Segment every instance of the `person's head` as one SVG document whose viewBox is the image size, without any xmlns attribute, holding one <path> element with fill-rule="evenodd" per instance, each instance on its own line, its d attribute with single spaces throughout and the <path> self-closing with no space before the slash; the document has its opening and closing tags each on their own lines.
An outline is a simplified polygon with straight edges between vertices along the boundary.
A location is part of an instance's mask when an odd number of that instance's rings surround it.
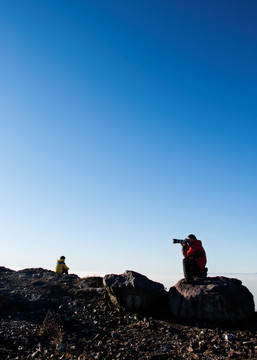
<svg viewBox="0 0 257 360">
<path fill-rule="evenodd" d="M 196 236 L 193 234 L 189 234 L 187 237 L 187 239 L 189 243 L 189 245 L 192 241 L 197 240 Z"/>
<path fill-rule="evenodd" d="M 61 256 L 60 258 L 61 260 L 65 260 L 65 256 Z"/>
</svg>

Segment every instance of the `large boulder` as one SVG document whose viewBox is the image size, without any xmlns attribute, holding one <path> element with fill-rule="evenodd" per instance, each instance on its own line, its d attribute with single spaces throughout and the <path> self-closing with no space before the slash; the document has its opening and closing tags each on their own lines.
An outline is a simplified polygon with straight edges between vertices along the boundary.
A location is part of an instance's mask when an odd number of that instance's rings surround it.
<svg viewBox="0 0 257 360">
<path fill-rule="evenodd" d="M 122 274 L 119 275 L 113 274 L 106 275 L 103 280 L 104 285 L 114 305 L 130 311 L 158 311 L 162 310 L 168 293 L 164 290 L 164 286 L 160 283 L 152 281 L 145 276 L 134 271 L 127 270 Z"/>
<path fill-rule="evenodd" d="M 215 322 L 230 323 L 235 323 L 251 319 L 255 312 L 253 296 L 247 288 L 243 286 L 241 281 L 237 279 L 221 277 L 210 277 L 202 279 L 194 280 L 188 283 L 183 279 L 177 282 L 169 291 L 169 310 L 172 316 L 181 319 L 191 319 Z"/>
</svg>

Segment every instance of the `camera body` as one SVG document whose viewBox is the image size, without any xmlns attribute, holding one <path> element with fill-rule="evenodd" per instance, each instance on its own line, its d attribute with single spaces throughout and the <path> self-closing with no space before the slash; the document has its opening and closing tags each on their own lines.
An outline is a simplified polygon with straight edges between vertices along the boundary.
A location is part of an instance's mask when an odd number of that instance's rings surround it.
<svg viewBox="0 0 257 360">
<path fill-rule="evenodd" d="M 178 243 L 183 245 L 188 244 L 188 240 L 186 239 L 173 239 L 173 244 L 178 244 Z"/>
</svg>

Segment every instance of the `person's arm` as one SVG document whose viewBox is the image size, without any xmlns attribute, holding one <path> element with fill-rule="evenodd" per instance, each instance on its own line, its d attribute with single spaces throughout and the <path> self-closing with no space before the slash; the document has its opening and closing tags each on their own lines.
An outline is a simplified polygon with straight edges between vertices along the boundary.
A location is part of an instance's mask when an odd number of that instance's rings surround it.
<svg viewBox="0 0 257 360">
<path fill-rule="evenodd" d="M 192 257 L 195 252 L 195 251 L 192 247 L 188 247 L 187 255 L 189 258 L 193 258 Z"/>
<path fill-rule="evenodd" d="M 192 259 L 195 259 L 205 257 L 205 253 L 203 249 L 193 249 L 191 247 L 187 253 L 187 256 Z"/>
<path fill-rule="evenodd" d="M 181 244 L 182 246 L 182 253 L 184 257 L 187 257 L 188 256 L 187 253 L 189 249 L 189 245 L 187 244 Z"/>
</svg>

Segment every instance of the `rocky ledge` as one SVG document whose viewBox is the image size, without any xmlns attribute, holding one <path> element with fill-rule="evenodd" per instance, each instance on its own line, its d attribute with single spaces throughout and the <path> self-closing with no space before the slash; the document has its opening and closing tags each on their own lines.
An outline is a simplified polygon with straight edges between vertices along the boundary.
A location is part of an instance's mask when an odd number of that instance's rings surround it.
<svg viewBox="0 0 257 360">
<path fill-rule="evenodd" d="M 163 359 L 257 359 L 257 326 L 256 315 L 253 311 L 251 297 L 246 289 L 239 282 L 232 279 L 233 292 L 230 279 L 222 278 L 209 278 L 204 282 L 187 284 L 182 280 L 166 292 L 161 284 L 152 282 L 143 275 L 128 271 L 121 275 L 108 275 L 103 279 L 99 277 L 80 278 L 75 275 L 58 275 L 54 272 L 38 268 L 15 271 L 0 266 L 0 358 L 21 360 L 38 359 L 75 359 L 79 360 L 108 359 L 150 359 L 154 360 Z M 228 311 L 231 306 L 240 307 L 241 311 L 236 312 L 241 320 L 245 309 L 241 307 L 243 301 L 249 301 L 248 305 L 247 322 L 235 321 L 223 323 L 215 322 L 221 318 L 197 318 L 200 305 L 202 312 L 208 313 L 207 303 L 209 299 L 213 306 L 218 303 Z M 185 314 L 182 310 L 189 305 L 191 300 L 191 312 Z M 231 298 L 238 299 L 233 303 Z"/>
</svg>

